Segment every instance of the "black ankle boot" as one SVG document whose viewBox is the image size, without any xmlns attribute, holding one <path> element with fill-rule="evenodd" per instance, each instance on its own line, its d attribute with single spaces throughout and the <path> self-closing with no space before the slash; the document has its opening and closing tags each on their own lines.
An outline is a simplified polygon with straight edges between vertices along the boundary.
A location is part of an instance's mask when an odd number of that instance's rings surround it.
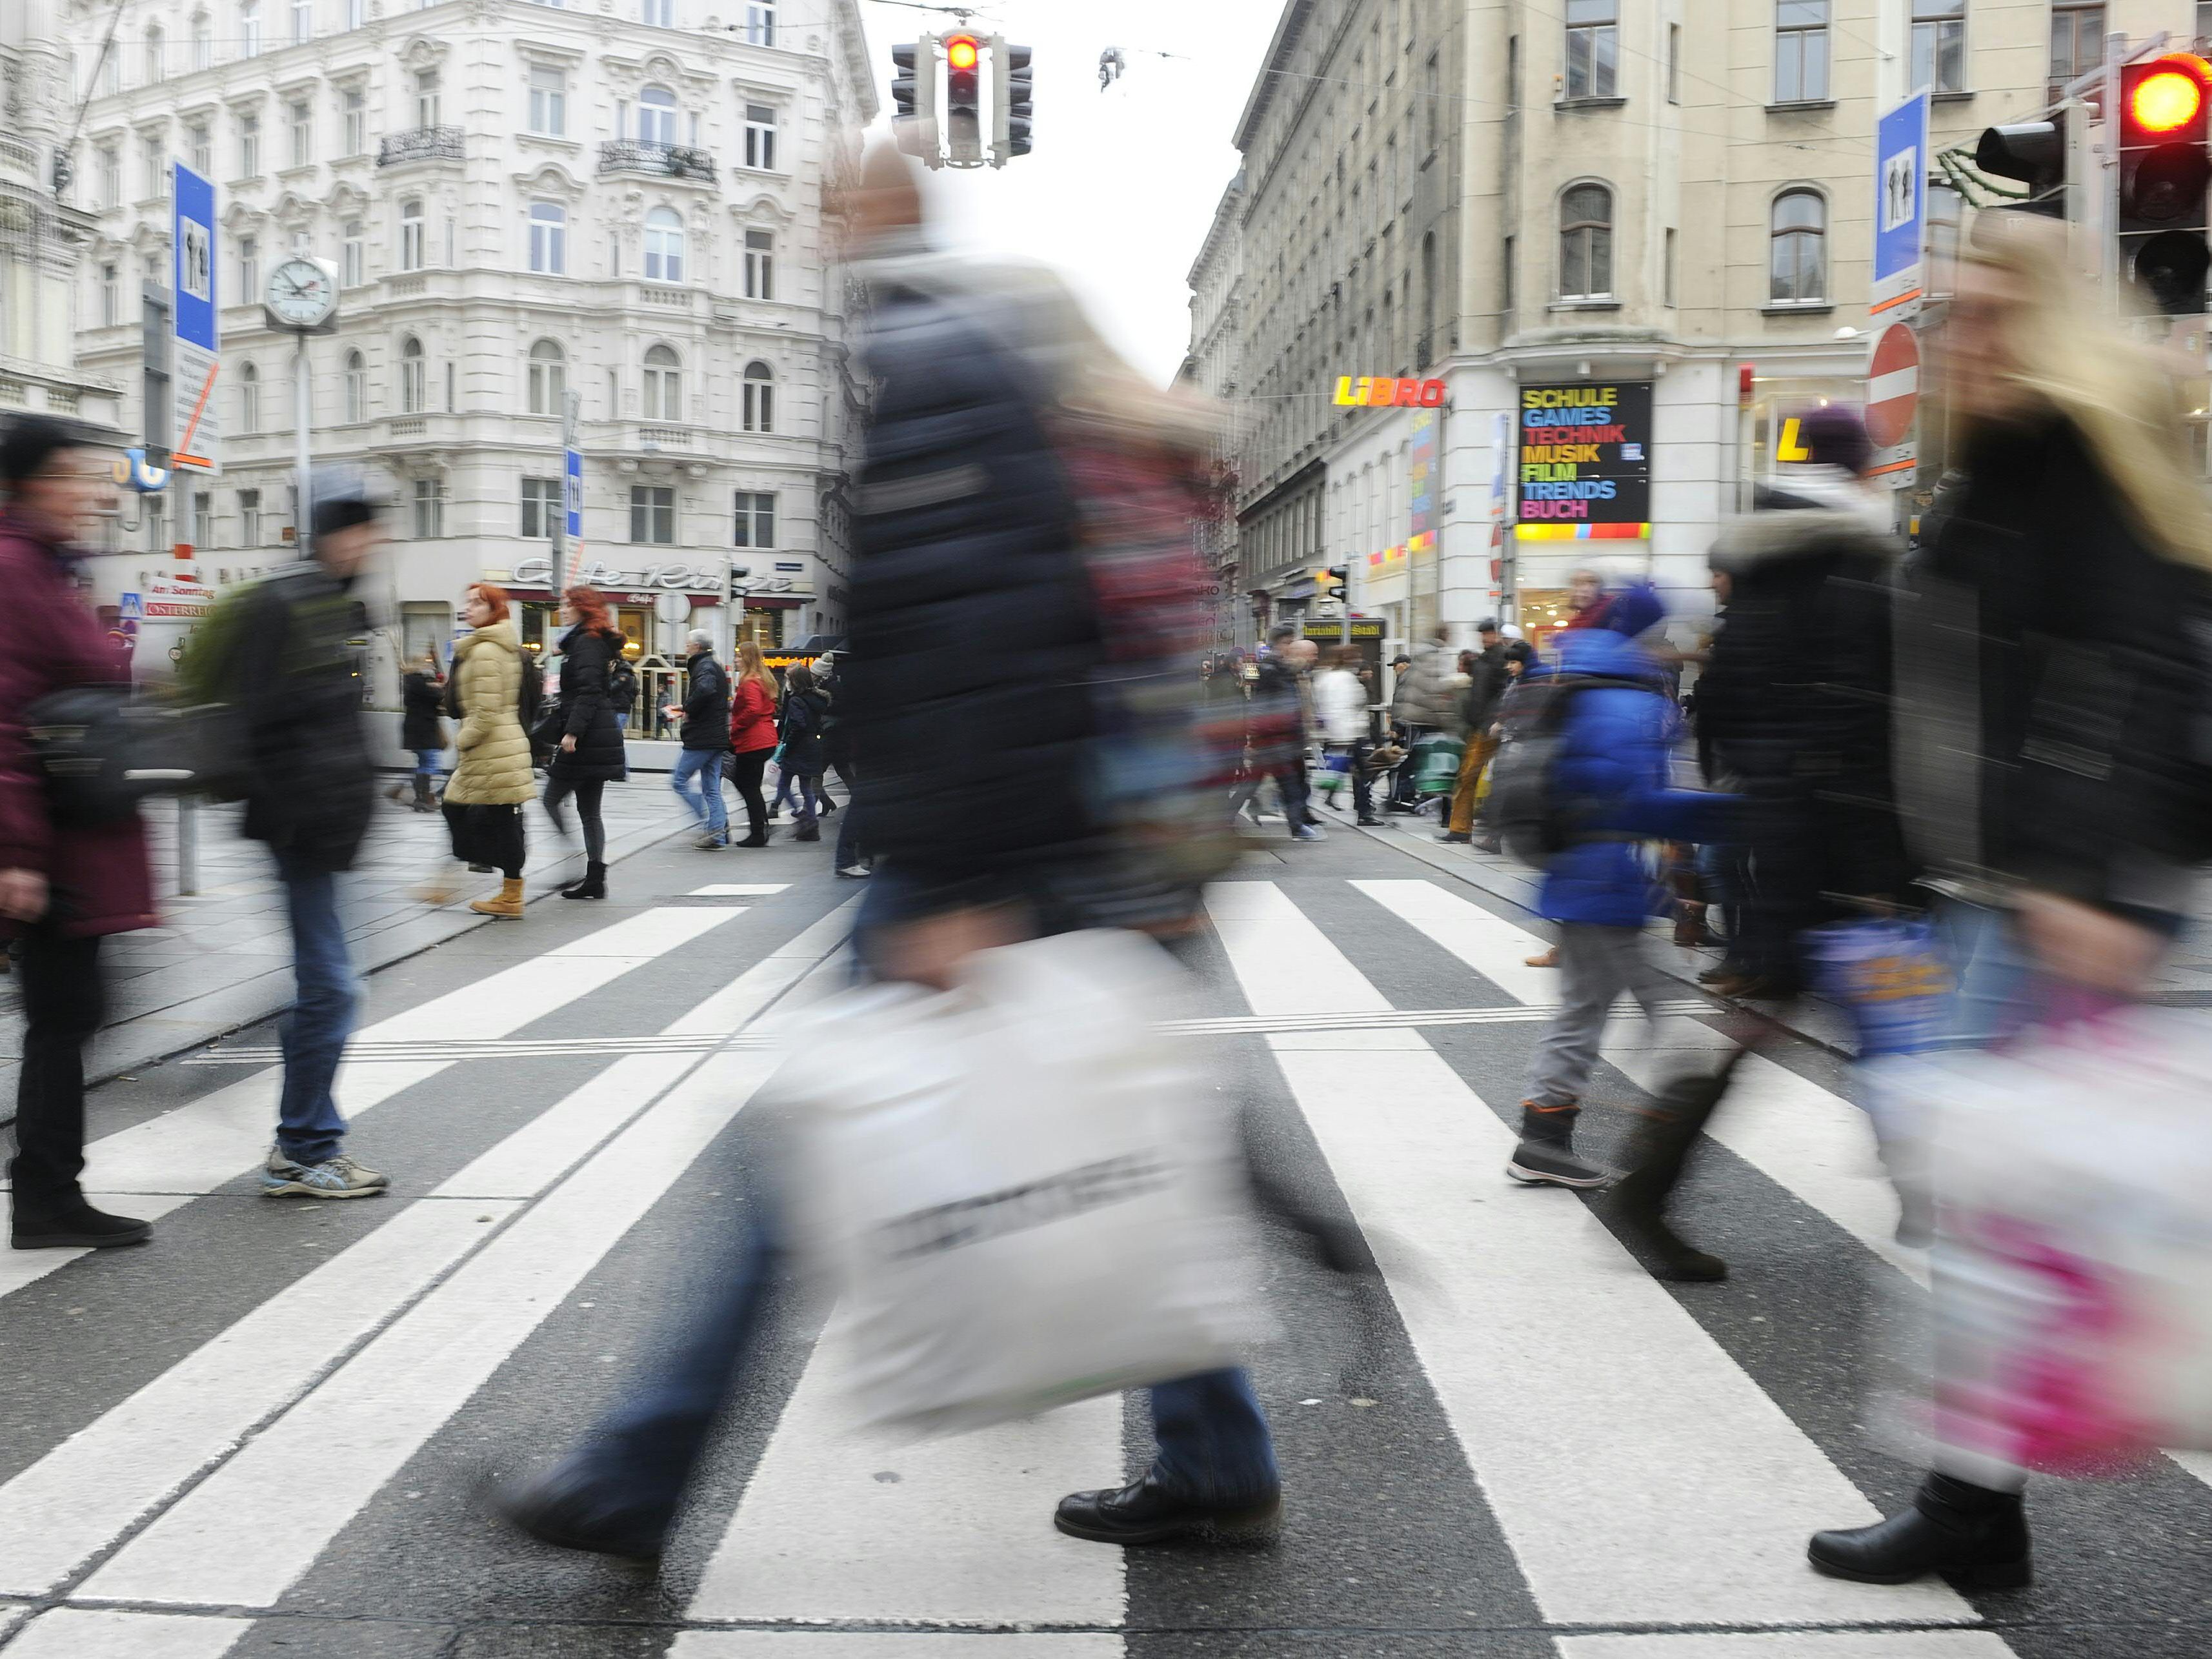
<svg viewBox="0 0 2212 1659">
<path fill-rule="evenodd" d="M 1675 1079 L 1661 1090 L 1654 1107 L 1642 1117 L 1631 1139 L 1628 1155 L 1629 1170 L 1607 1194 L 1606 1212 L 1624 1240 L 1657 1277 L 1694 1282 L 1714 1282 L 1726 1279 L 1726 1263 L 1685 1242 L 1668 1224 L 1664 1214 L 1692 1149 L 1726 1088 L 1735 1062 L 1733 1059 L 1711 1075 L 1692 1074 Z"/>
<path fill-rule="evenodd" d="M 1553 1184 L 1576 1188 L 1602 1187 L 1609 1177 L 1605 1170 L 1580 1159 L 1572 1150 L 1572 1131 L 1580 1109 L 1571 1104 L 1541 1108 L 1533 1102 L 1524 1102 L 1522 1139 L 1505 1171 L 1511 1178 L 1527 1184 Z"/>
<path fill-rule="evenodd" d="M 601 900 L 606 896 L 605 877 L 606 867 L 603 863 L 589 862 L 584 878 L 561 890 L 564 899 L 585 900 Z"/>
<path fill-rule="evenodd" d="M 1944 1573 L 1962 1588 L 1991 1589 L 2026 1588 L 2033 1580 L 2030 1540 L 2021 1497 L 1930 1473 L 1909 1507 L 1890 1518 L 1866 1527 L 1820 1532 L 1809 1541 L 1808 1559 L 1814 1570 L 1831 1577 L 1871 1583 L 1904 1583 L 1936 1571 Z"/>
</svg>

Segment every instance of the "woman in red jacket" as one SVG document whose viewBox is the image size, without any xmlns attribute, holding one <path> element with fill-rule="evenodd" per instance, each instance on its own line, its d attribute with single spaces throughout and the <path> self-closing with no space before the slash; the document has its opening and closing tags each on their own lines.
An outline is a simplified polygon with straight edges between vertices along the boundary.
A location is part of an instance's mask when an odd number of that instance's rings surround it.
<svg viewBox="0 0 2212 1659">
<path fill-rule="evenodd" d="M 758 847 L 768 845 L 767 810 L 762 787 L 765 767 L 778 742 L 775 720 L 779 690 L 757 643 L 748 641 L 738 643 L 736 654 L 738 673 L 731 695 L 731 750 L 728 772 L 742 799 L 749 818 L 750 834 L 737 846 Z"/>
<path fill-rule="evenodd" d="M 135 813 L 118 823 L 57 828 L 23 720 L 37 699 L 60 689 L 128 680 L 130 669 L 82 598 L 73 540 L 106 490 L 104 463 L 68 428 L 51 420 L 25 416 L 0 435 L 0 485 L 8 494 L 0 530 L 0 930 L 21 937 L 21 991 L 25 1023 L 11 1176 L 11 1243 L 18 1249 L 101 1247 L 139 1243 L 151 1233 L 148 1223 L 94 1210 L 82 1195 L 84 1124 L 83 1048 L 103 1018 L 99 945 L 104 935 L 157 926 L 143 828 Z"/>
</svg>

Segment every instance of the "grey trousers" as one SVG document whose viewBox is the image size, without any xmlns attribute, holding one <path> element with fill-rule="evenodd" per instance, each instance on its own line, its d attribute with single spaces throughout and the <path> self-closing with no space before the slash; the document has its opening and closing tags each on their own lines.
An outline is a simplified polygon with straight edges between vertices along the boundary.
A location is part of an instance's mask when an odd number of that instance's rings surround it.
<svg viewBox="0 0 2212 1659">
<path fill-rule="evenodd" d="M 1534 1064 L 1529 1099 L 1537 1105 L 1553 1107 L 1578 1103 L 1599 1054 L 1601 1038 L 1612 1006 L 1623 991 L 1631 994 L 1650 1018 L 1665 994 L 1666 979 L 1644 954 L 1642 929 L 1567 923 L 1560 930 L 1559 968 L 1562 1006 L 1543 1034 Z"/>
</svg>

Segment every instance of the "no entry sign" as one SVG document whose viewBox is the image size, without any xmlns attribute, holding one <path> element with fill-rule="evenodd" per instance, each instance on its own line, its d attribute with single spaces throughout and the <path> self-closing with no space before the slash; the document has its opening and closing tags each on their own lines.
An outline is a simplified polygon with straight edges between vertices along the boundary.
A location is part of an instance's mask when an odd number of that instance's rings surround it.
<svg viewBox="0 0 2212 1659">
<path fill-rule="evenodd" d="M 1921 354 L 1912 328 L 1899 322 L 1886 328 L 1876 341 L 1869 366 L 1864 416 L 1869 437 L 1875 451 L 1873 473 L 1890 476 L 1901 484 L 1910 482 L 1917 466 L 1916 420 Z"/>
</svg>

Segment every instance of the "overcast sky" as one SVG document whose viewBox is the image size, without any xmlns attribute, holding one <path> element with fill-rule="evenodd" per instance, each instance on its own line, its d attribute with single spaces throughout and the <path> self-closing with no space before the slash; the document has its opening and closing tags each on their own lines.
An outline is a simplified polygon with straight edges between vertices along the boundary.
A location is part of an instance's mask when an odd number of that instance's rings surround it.
<svg viewBox="0 0 2212 1659">
<path fill-rule="evenodd" d="M 1148 377 L 1164 384 L 1182 361 L 1189 335 L 1186 276 L 1222 191 L 1237 167 L 1231 136 L 1281 9 L 1281 0 L 999 0 L 981 8 L 971 27 L 1034 48 L 1034 151 L 1002 169 L 942 170 L 933 176 L 931 202 L 961 246 L 1037 258 L 1059 268 L 1076 287 L 1104 332 Z M 886 125 L 891 107 L 890 46 L 956 26 L 953 17 L 869 0 L 860 4 Z M 1100 53 L 1110 45 L 1123 49 L 1127 72 L 1103 94 L 1096 74 Z"/>
</svg>

